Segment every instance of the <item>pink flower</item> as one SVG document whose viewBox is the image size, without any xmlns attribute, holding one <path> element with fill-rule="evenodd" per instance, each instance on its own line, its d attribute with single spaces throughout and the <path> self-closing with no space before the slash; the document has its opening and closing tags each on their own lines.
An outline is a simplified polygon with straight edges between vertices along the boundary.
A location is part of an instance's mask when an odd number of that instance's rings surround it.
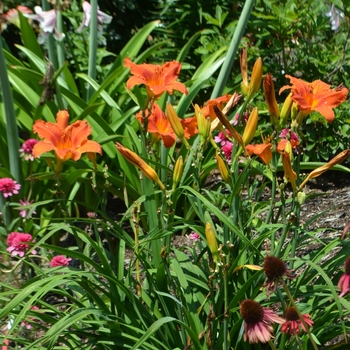
<svg viewBox="0 0 350 350">
<path fill-rule="evenodd" d="M 244 342 L 248 340 L 250 344 L 259 343 L 267 343 L 272 337 L 273 328 L 271 324 L 276 323 L 282 324 L 286 321 L 277 315 L 272 309 L 263 307 L 258 303 L 250 299 L 245 299 L 240 305 L 240 310 L 242 317 L 244 321 L 244 336 L 243 334 Z"/>
<path fill-rule="evenodd" d="M 23 257 L 28 249 L 29 249 L 29 244 L 26 243 L 33 243 L 32 239 L 32 235 L 25 233 L 13 232 L 11 233 L 10 233 L 7 239 L 7 243 L 8 247 L 6 250 L 13 256 L 19 255 L 17 256 L 22 257 Z M 37 251 L 33 250 L 30 252 L 35 255 Z"/>
<path fill-rule="evenodd" d="M 31 323 L 25 320 L 21 323 L 21 327 L 25 327 L 28 330 L 30 330 L 32 327 Z M 33 306 L 32 305 L 31 310 L 34 310 L 35 311 L 40 309 L 36 306 Z M 32 321 L 38 321 L 35 318 L 29 317 L 27 318 Z"/>
<path fill-rule="evenodd" d="M 83 6 L 84 15 L 83 20 L 81 24 L 77 30 L 78 32 L 82 32 L 84 28 L 89 26 L 91 18 L 91 6 L 89 2 L 85 1 L 83 1 L 82 8 Z M 108 24 L 112 21 L 112 17 L 103 12 L 98 9 L 97 13 L 98 29 L 100 35 L 102 35 L 102 25 L 104 24 Z"/>
<path fill-rule="evenodd" d="M 27 161 L 32 160 L 30 161 L 34 161 L 34 156 L 32 155 L 32 151 L 34 147 L 39 141 L 35 139 L 28 139 L 23 143 L 21 148 L 19 149 L 20 155 L 20 157 Z"/>
<path fill-rule="evenodd" d="M 18 11 L 22 12 L 24 14 L 28 14 L 32 13 L 32 10 L 25 6 L 19 5 L 15 8 L 17 9 L 10 9 L 7 13 L 3 14 L 3 18 L 4 18 L 6 22 L 16 25 L 19 29 L 20 27 L 20 21 Z"/>
<path fill-rule="evenodd" d="M 50 267 L 67 266 L 69 265 L 69 261 L 73 260 L 70 258 L 66 258 L 66 257 L 62 255 L 58 255 L 58 256 L 53 257 L 51 261 L 50 262 Z"/>
<path fill-rule="evenodd" d="M 340 293 L 339 297 L 342 297 L 349 292 L 350 292 L 350 256 L 349 256 L 346 261 L 345 264 L 345 272 L 341 277 L 338 283 L 338 287 L 340 291 L 341 289 L 341 295 Z"/>
<path fill-rule="evenodd" d="M 281 331 L 287 334 L 293 335 L 301 333 L 300 332 L 300 326 L 305 332 L 307 331 L 305 327 L 303 322 L 300 319 L 296 311 L 293 307 L 288 307 L 285 312 L 286 321 L 281 327 Z M 313 325 L 313 321 L 311 320 L 311 316 L 308 314 L 302 314 L 303 320 L 307 325 L 311 327 Z"/>
<path fill-rule="evenodd" d="M 229 141 L 226 141 L 224 145 L 222 146 L 222 150 L 225 156 L 228 163 L 230 164 L 231 162 L 232 155 L 233 143 Z"/>
<path fill-rule="evenodd" d="M 48 11 L 43 11 L 40 6 L 34 6 L 34 10 L 36 14 L 23 14 L 28 18 L 38 21 L 41 29 L 41 33 L 38 38 L 39 44 L 43 44 L 46 39 L 52 32 L 56 40 L 61 41 L 66 36 L 62 33 L 59 33 L 56 28 L 56 10 L 53 9 Z"/>
<path fill-rule="evenodd" d="M 193 241 L 194 242 L 198 241 L 199 239 L 200 241 L 200 235 L 198 233 L 194 232 L 190 234 L 189 235 L 189 239 Z"/>
<path fill-rule="evenodd" d="M 97 217 L 97 213 L 93 212 L 88 212 L 86 213 L 87 217 L 88 217 L 92 219 L 95 219 Z"/>
<path fill-rule="evenodd" d="M 27 209 L 23 208 L 25 209 L 20 209 L 20 216 L 23 218 L 30 218 L 32 214 L 36 214 L 35 210 L 34 212 L 33 210 L 32 213 L 30 208 Z M 27 201 L 25 197 L 24 200 L 19 200 L 20 204 L 23 206 L 27 206 L 35 202 L 33 201 L 35 200 Z"/>
<path fill-rule="evenodd" d="M 19 184 L 17 184 L 17 182 L 10 178 L 3 178 L 1 179 L 0 180 L 0 192 L 2 192 L 4 197 L 6 198 L 13 195 L 14 194 L 18 194 L 21 187 L 21 185 Z"/>
<path fill-rule="evenodd" d="M 299 144 L 300 141 L 298 135 L 294 132 L 290 132 L 292 131 L 288 128 L 286 128 L 282 130 L 279 136 L 280 138 L 285 139 L 291 139 L 289 140 L 294 141 Z"/>
</svg>

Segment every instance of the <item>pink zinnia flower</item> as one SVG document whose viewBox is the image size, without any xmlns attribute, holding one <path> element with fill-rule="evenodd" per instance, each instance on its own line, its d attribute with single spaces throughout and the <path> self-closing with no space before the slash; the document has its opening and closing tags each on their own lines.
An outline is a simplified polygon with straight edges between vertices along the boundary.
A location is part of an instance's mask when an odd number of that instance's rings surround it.
<svg viewBox="0 0 350 350">
<path fill-rule="evenodd" d="M 240 310 L 242 317 L 244 321 L 244 333 L 243 337 L 244 341 L 248 340 L 250 344 L 259 343 L 259 342 L 264 343 L 268 342 L 272 337 L 273 329 L 272 324 L 277 323 L 281 324 L 285 322 L 285 320 L 277 315 L 272 309 L 263 307 L 258 303 L 250 299 L 245 299 L 240 305 Z"/>
<path fill-rule="evenodd" d="M 31 323 L 25 320 L 21 323 L 21 327 L 25 327 L 28 330 L 30 330 L 32 327 Z M 32 306 L 31 309 L 32 310 L 36 311 L 40 309 L 36 306 Z M 27 318 L 32 321 L 38 321 L 35 318 L 29 317 Z"/>
<path fill-rule="evenodd" d="M 23 143 L 21 148 L 19 149 L 20 155 L 20 157 L 27 161 L 34 161 L 34 156 L 32 155 L 32 151 L 34 147 L 39 141 L 35 139 L 28 139 Z"/>
<path fill-rule="evenodd" d="M 23 218 L 30 218 L 32 214 L 36 214 L 36 212 L 34 211 L 31 212 L 30 209 L 27 209 L 23 208 L 25 209 L 20 209 L 20 216 Z M 23 206 L 27 206 L 35 202 L 33 201 L 35 200 L 27 201 L 25 197 L 24 200 L 19 200 L 20 204 Z"/>
<path fill-rule="evenodd" d="M 66 258 L 66 257 L 62 255 L 58 255 L 58 256 L 53 257 L 51 261 L 50 262 L 50 267 L 67 266 L 69 265 L 69 261 L 73 260 L 70 258 Z"/>
<path fill-rule="evenodd" d="M 340 293 L 339 297 L 342 297 L 349 292 L 350 292 L 350 256 L 349 256 L 346 261 L 345 264 L 345 272 L 341 277 L 338 283 L 338 287 L 340 291 L 341 289 L 341 295 Z"/>
<path fill-rule="evenodd" d="M 13 195 L 14 194 L 18 194 L 19 189 L 20 191 L 21 185 L 19 184 L 17 184 L 17 182 L 10 178 L 4 178 L 0 179 L 0 192 L 2 192 L 4 197 L 6 198 Z"/>
<path fill-rule="evenodd" d="M 38 43 L 42 45 L 51 32 L 56 40 L 60 41 L 64 39 L 65 35 L 63 33 L 59 33 L 56 28 L 56 10 L 54 9 L 47 11 L 43 11 L 40 6 L 34 6 L 34 10 L 36 14 L 24 14 L 25 17 L 30 18 L 39 22 L 40 30 L 41 28 L 41 33 L 38 38 Z"/>
<path fill-rule="evenodd" d="M 78 32 L 82 32 L 84 28 L 89 26 L 91 18 L 91 5 L 88 1 L 83 1 L 82 5 L 84 13 L 84 15 L 82 23 L 77 30 Z M 102 34 L 102 25 L 104 24 L 108 24 L 112 21 L 112 17 L 103 12 L 98 9 L 97 14 L 98 28 L 99 34 Z"/>
<path fill-rule="evenodd" d="M 224 145 L 222 146 L 222 150 L 225 156 L 228 163 L 230 164 L 231 162 L 232 155 L 233 143 L 229 141 L 226 141 Z"/>
<path fill-rule="evenodd" d="M 296 311 L 293 307 L 288 307 L 285 312 L 285 315 L 286 321 L 281 327 L 281 331 L 287 334 L 289 333 L 291 335 L 299 334 L 301 329 L 302 329 L 306 332 L 307 331 L 305 327 L 303 322 L 300 319 Z M 313 324 L 313 321 L 311 320 L 311 316 L 308 314 L 302 314 L 303 320 L 310 328 Z"/>
<path fill-rule="evenodd" d="M 270 292 L 274 292 L 276 290 L 277 284 L 281 279 L 284 275 L 288 278 L 292 279 L 293 277 L 290 270 L 287 270 L 285 263 L 279 258 L 277 257 L 271 256 L 267 256 L 264 260 L 264 266 L 263 266 L 265 274 L 267 277 L 266 287 L 267 297 L 268 297 Z"/>
<path fill-rule="evenodd" d="M 194 242 L 199 240 L 200 239 L 200 235 L 198 233 L 194 232 L 190 234 L 189 235 L 189 239 L 193 241 Z"/>
<path fill-rule="evenodd" d="M 32 239 L 32 235 L 25 233 L 13 232 L 11 233 L 10 233 L 7 239 L 7 243 L 8 247 L 6 250 L 13 256 L 19 255 L 17 256 L 22 257 L 23 257 L 28 249 L 29 249 L 29 244 L 26 243 L 33 243 Z M 35 255 L 37 251 L 33 250 L 30 252 Z"/>
</svg>

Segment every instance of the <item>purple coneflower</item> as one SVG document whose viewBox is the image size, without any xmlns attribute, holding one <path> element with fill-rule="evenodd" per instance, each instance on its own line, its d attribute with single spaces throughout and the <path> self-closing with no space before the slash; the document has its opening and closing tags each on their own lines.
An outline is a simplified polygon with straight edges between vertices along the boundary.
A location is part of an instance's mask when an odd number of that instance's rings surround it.
<svg viewBox="0 0 350 350">
<path fill-rule="evenodd" d="M 307 331 L 305 327 L 303 322 L 300 319 L 294 307 L 288 307 L 285 312 L 285 315 L 286 321 L 281 327 L 281 331 L 287 334 L 293 335 L 301 333 L 300 332 L 300 326 L 305 332 Z M 308 314 L 302 314 L 303 320 L 310 328 L 313 325 L 313 321 L 311 320 L 311 316 Z"/>
<path fill-rule="evenodd" d="M 258 303 L 250 299 L 245 299 L 240 305 L 240 312 L 244 321 L 244 333 L 243 337 L 244 341 L 248 340 L 251 344 L 260 342 L 265 343 L 269 341 L 273 336 L 273 329 L 272 324 L 275 323 L 283 324 L 285 320 L 276 314 L 272 309 L 263 307 Z"/>
</svg>

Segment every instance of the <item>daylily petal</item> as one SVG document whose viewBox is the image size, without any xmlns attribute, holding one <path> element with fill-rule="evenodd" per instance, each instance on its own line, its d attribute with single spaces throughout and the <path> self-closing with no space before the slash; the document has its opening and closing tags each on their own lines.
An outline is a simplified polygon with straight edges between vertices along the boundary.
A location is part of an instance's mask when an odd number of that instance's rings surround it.
<svg viewBox="0 0 350 350">
<path fill-rule="evenodd" d="M 334 120 L 335 116 L 335 114 L 332 108 L 328 107 L 316 107 L 315 110 L 316 111 L 320 113 L 321 115 L 325 117 L 328 123 L 332 122 Z"/>
<path fill-rule="evenodd" d="M 82 144 L 87 138 L 91 133 L 91 128 L 87 123 L 86 121 L 82 121 L 80 120 L 75 122 L 68 127 L 71 131 L 71 136 L 72 148 L 76 148 L 82 145 Z"/>
<path fill-rule="evenodd" d="M 77 149 L 80 153 L 84 153 L 88 152 L 99 153 L 101 156 L 102 154 L 102 150 L 101 145 L 96 142 L 91 140 L 87 140 L 86 142 L 82 144 L 82 146 Z"/>
<path fill-rule="evenodd" d="M 38 157 L 42 154 L 53 150 L 55 149 L 55 146 L 51 143 L 43 141 L 41 141 L 34 145 L 32 153 L 34 157 Z"/>
<path fill-rule="evenodd" d="M 38 134 L 39 138 L 43 138 L 48 142 L 50 142 L 54 144 L 60 141 L 62 137 L 62 132 L 63 130 L 56 124 L 49 122 L 45 122 L 41 120 L 37 120 L 33 126 L 33 132 Z"/>
</svg>

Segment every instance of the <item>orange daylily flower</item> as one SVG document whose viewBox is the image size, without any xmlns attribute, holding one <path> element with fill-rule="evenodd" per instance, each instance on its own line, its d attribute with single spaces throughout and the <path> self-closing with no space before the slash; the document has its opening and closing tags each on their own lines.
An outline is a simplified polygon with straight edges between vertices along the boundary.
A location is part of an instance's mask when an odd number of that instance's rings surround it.
<svg viewBox="0 0 350 350">
<path fill-rule="evenodd" d="M 208 100 L 205 106 L 201 108 L 201 111 L 205 118 L 210 117 L 210 121 L 212 122 L 215 118 L 216 120 L 216 115 L 213 109 L 214 104 L 215 105 L 217 106 L 222 110 L 223 108 L 225 103 L 226 103 L 230 100 L 231 96 L 231 95 L 226 94 L 226 95 L 218 97 L 218 98 L 210 100 Z"/>
<path fill-rule="evenodd" d="M 155 103 L 153 103 L 152 108 L 152 113 L 148 116 L 149 113 L 147 109 L 145 112 L 145 116 L 148 120 L 148 132 L 152 133 L 153 139 L 157 140 L 161 138 L 163 142 L 165 147 L 169 148 L 173 146 L 176 140 L 176 136 L 169 122 L 164 113 L 159 106 Z M 139 112 L 136 117 L 139 121 L 143 122 L 142 113 L 143 112 Z"/>
<path fill-rule="evenodd" d="M 258 144 L 253 144 L 255 145 L 250 144 L 246 145 L 246 150 L 250 157 L 254 154 L 260 157 L 266 165 L 268 165 L 272 159 L 271 143 L 269 141 L 268 143 Z"/>
<path fill-rule="evenodd" d="M 144 84 L 146 87 L 148 96 L 151 98 L 159 98 L 165 91 L 172 95 L 174 90 L 176 90 L 188 95 L 188 90 L 184 84 L 176 81 L 181 69 L 181 63 L 176 61 L 168 62 L 163 65 L 145 64 L 136 64 L 131 61 L 130 58 L 125 58 L 124 63 L 125 67 L 130 68 L 130 71 L 133 76 L 128 79 L 127 84 L 127 88 L 130 89 L 134 86 L 140 84 Z"/>
<path fill-rule="evenodd" d="M 62 162 L 72 159 L 76 161 L 80 159 L 82 153 L 98 153 L 102 155 L 102 148 L 98 143 L 87 139 L 91 132 L 91 128 L 86 121 L 79 120 L 68 126 L 69 114 L 65 109 L 57 113 L 56 118 L 57 123 L 47 122 L 38 119 L 33 126 L 33 132 L 45 140 L 43 140 L 38 142 L 34 147 L 32 153 L 34 157 L 37 157 L 44 153 L 54 150 L 56 158 Z"/>
<path fill-rule="evenodd" d="M 299 110 L 303 112 L 304 117 L 314 111 L 318 112 L 325 117 L 329 124 L 335 117 L 333 109 L 345 101 L 348 93 L 348 89 L 342 85 L 330 90 L 330 85 L 318 80 L 311 83 L 306 82 L 300 79 L 295 78 L 289 75 L 285 75 L 290 81 L 292 85 L 282 87 L 279 92 L 280 93 L 287 89 L 291 89 L 292 95 L 292 100 L 297 103 Z"/>
</svg>

